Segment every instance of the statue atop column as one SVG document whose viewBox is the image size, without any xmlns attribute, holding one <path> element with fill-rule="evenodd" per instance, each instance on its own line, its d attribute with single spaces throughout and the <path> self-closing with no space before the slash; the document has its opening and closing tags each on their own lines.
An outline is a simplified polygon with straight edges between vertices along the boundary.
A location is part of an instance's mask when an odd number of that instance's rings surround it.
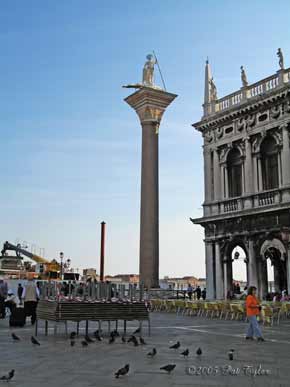
<svg viewBox="0 0 290 387">
<path fill-rule="evenodd" d="M 210 100 L 212 101 L 216 101 L 217 99 L 217 89 L 213 79 L 213 77 L 212 77 L 209 82 L 210 84 Z"/>
<path fill-rule="evenodd" d="M 144 65 L 143 70 L 143 77 L 142 84 L 145 86 L 150 87 L 154 87 L 154 65 L 157 63 L 156 60 L 152 54 L 148 54 L 146 58 L 147 58 L 147 60 Z"/>
<path fill-rule="evenodd" d="M 248 82 L 246 73 L 243 67 L 243 66 L 240 67 L 241 71 L 241 75 L 242 85 L 243 87 L 247 87 L 248 86 Z"/>
<path fill-rule="evenodd" d="M 285 69 L 284 68 L 284 61 L 283 54 L 281 48 L 278 48 L 277 55 L 279 59 L 279 65 L 281 70 Z"/>
</svg>

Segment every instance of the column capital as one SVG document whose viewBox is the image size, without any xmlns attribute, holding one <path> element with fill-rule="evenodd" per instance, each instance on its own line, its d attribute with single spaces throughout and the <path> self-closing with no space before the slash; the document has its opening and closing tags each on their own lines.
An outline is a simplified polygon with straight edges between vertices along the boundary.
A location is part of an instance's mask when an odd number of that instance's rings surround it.
<svg viewBox="0 0 290 387">
<path fill-rule="evenodd" d="M 177 96 L 176 94 L 169 93 L 162 90 L 148 87 L 143 87 L 123 100 L 126 102 L 134 109 L 139 117 L 141 124 L 146 123 L 156 123 L 160 124 L 164 111 Z"/>
</svg>

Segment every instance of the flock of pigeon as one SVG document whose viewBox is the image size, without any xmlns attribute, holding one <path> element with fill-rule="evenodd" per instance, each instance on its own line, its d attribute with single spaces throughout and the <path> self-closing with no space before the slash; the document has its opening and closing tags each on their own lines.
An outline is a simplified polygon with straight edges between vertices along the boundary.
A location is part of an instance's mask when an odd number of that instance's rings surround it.
<svg viewBox="0 0 290 387">
<path fill-rule="evenodd" d="M 142 345 L 146 345 L 146 343 L 140 335 L 139 342 L 136 336 L 136 334 L 140 333 L 140 327 L 126 340 L 126 336 L 121 336 L 122 343 L 132 343 L 136 346 Z M 81 341 L 81 346 L 86 347 L 91 343 L 98 341 L 103 341 L 104 338 L 102 338 L 101 331 L 97 330 L 94 333 L 95 341 L 87 334 L 84 336 L 84 340 Z M 118 378 L 127 374 L 128 374 L 131 365 L 127 364 L 125 366 L 117 370 L 114 375 Z M 116 329 L 110 333 L 108 344 L 113 344 L 120 335 Z M 7 375 L 0 377 L 0 381 L 4 381 L 9 382 L 14 377 L 15 371 L 13 368 Z M 169 374 L 176 368 L 176 364 L 168 364 L 159 368 L 165 371 Z M 77 333 L 72 331 L 70 334 L 70 344 L 72 347 L 75 346 Z M 145 355 L 149 358 L 153 358 L 157 355 L 157 351 L 155 347 Z M 179 341 L 178 341 L 169 347 L 169 349 L 177 351 L 181 345 Z M 35 346 L 41 346 L 37 339 L 33 336 L 31 336 L 31 343 Z M 188 358 L 190 352 L 188 348 L 180 353 L 184 358 Z M 228 353 L 228 357 L 231 362 L 234 358 L 234 349 L 231 349 Z M 202 349 L 199 347 L 196 351 L 196 356 L 201 359 L 202 353 Z M 13 341 L 20 341 L 20 339 L 14 332 L 11 335 Z"/>
</svg>

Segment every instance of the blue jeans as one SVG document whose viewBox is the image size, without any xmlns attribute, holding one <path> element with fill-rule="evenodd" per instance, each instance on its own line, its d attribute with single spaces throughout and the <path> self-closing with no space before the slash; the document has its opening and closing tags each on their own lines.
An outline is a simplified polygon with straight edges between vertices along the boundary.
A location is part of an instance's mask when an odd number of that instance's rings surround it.
<svg viewBox="0 0 290 387">
<path fill-rule="evenodd" d="M 249 324 L 246 336 L 248 337 L 252 337 L 254 336 L 258 337 L 262 337 L 262 333 L 257 320 L 256 316 L 248 316 Z"/>
</svg>

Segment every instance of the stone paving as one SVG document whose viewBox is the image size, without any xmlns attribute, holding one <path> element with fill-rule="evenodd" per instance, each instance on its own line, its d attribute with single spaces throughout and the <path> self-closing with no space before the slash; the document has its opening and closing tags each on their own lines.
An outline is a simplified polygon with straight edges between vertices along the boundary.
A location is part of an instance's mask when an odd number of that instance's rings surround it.
<svg viewBox="0 0 290 387">
<path fill-rule="evenodd" d="M 8 320 L 0 320 L 0 344 L 1 351 L 0 376 L 15 368 L 15 378 L 9 384 L 10 386 L 33 387 L 61 386 L 65 387 L 122 386 L 138 387 L 177 386 L 275 386 L 290 386 L 290 320 L 282 320 L 279 326 L 263 328 L 266 342 L 262 343 L 245 341 L 244 334 L 247 323 L 236 321 L 224 321 L 162 313 L 151 313 L 152 331 L 151 337 L 147 336 L 146 322 L 144 326 L 144 339 L 148 345 L 135 347 L 131 344 L 123 344 L 120 339 L 110 345 L 107 338 L 102 342 L 95 342 L 84 348 L 80 345 L 84 331 L 84 324 L 81 328 L 80 335 L 73 348 L 64 333 L 64 327 L 60 325 L 56 336 L 53 335 L 53 324 L 49 325 L 49 336 L 44 336 L 43 322 L 40 326 L 38 338 L 41 347 L 34 347 L 29 340 L 34 331 L 29 322 L 24 328 L 9 329 Z M 127 363 L 131 364 L 129 374 L 118 379 L 114 378 L 114 372 Z M 177 364 L 175 370 L 169 375 L 159 368 L 169 363 Z M 250 371 L 258 370 L 261 364 L 262 370 L 269 370 L 270 375 L 251 376 Z M 154 359 L 149 359 L 145 356 L 154 346 L 158 350 Z M 20 342 L 13 342 L 10 335 L 12 331 L 22 338 Z M 177 351 L 168 348 L 179 339 L 181 348 Z M 137 323 L 131 322 L 127 328 L 130 335 L 137 327 Z M 187 360 L 179 353 L 187 348 L 191 351 Z M 227 352 L 234 348 L 234 360 L 229 362 Z M 200 359 L 195 354 L 197 347 L 202 347 L 203 353 Z M 97 329 L 96 324 L 90 322 L 90 331 Z M 75 324 L 69 324 L 70 331 L 75 329 Z M 103 324 L 104 333 L 107 328 L 107 324 Z M 201 374 L 211 371 L 212 375 Z M 235 371 L 238 375 L 229 375 Z M 244 369 L 247 365 L 254 367 Z"/>
</svg>

